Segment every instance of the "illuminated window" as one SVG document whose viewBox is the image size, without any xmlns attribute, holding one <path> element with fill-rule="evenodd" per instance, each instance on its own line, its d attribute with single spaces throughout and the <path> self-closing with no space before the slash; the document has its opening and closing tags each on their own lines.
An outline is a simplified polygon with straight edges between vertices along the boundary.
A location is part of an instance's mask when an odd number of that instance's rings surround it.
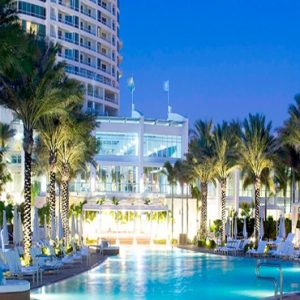
<svg viewBox="0 0 300 300">
<path fill-rule="evenodd" d="M 101 155 L 105 155 L 126 156 L 138 156 L 138 137 L 136 133 L 110 133 L 98 132 L 96 135 L 97 140 L 99 140 L 101 145 L 99 153 Z"/>
<path fill-rule="evenodd" d="M 147 157 L 161 157 L 165 158 L 169 157 L 172 158 L 181 158 L 181 145 L 182 141 L 180 136 L 176 136 L 158 135 L 145 134 L 144 137 L 144 156 Z"/>
</svg>

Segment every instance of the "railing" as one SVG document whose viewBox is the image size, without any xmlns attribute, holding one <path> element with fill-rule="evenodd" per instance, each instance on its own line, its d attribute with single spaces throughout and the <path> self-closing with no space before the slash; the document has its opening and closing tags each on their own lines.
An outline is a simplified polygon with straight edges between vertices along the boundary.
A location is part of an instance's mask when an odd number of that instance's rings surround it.
<svg viewBox="0 0 300 300">
<path fill-rule="evenodd" d="M 275 299 L 278 299 L 278 281 L 275 277 L 267 276 L 261 276 L 259 271 L 261 267 L 266 267 L 277 268 L 279 269 L 280 277 L 279 281 L 280 295 L 279 299 L 282 300 L 283 292 L 282 294 L 283 283 L 283 279 L 282 268 L 280 264 L 276 263 L 258 262 L 256 266 L 256 275 L 257 279 L 273 282 L 274 286 L 274 295 Z"/>
<path fill-rule="evenodd" d="M 81 26 L 81 30 L 89 33 L 90 34 L 94 35 L 95 37 L 96 33 L 94 30 L 93 30 L 83 26 Z"/>
<path fill-rule="evenodd" d="M 82 9 L 81 12 L 83 14 L 95 20 L 96 18 L 96 16 L 90 13 L 89 12 Z"/>
</svg>

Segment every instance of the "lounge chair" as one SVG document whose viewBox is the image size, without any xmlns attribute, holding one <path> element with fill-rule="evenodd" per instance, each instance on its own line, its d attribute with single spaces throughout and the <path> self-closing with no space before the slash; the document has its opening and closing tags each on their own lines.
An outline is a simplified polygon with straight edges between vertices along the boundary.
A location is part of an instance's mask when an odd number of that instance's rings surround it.
<svg viewBox="0 0 300 300">
<path fill-rule="evenodd" d="M 247 252 L 247 254 L 251 256 L 251 255 L 256 256 L 264 255 L 265 254 L 265 250 L 267 243 L 268 242 L 264 241 L 260 240 L 258 244 L 258 248 L 256 250 L 254 249 L 249 249 Z"/>
<path fill-rule="evenodd" d="M 46 255 L 42 253 L 41 249 L 37 246 L 32 246 L 30 250 L 30 253 L 32 258 L 42 270 L 47 271 L 52 271 L 61 269 L 63 267 L 63 263 L 56 258 L 58 257 L 51 255 Z"/>
<path fill-rule="evenodd" d="M 32 277 L 33 282 L 36 280 L 38 283 L 39 279 L 42 281 L 42 270 L 37 266 L 33 266 L 23 267 L 21 263 L 20 257 L 17 250 L 13 249 L 2 253 L 5 257 L 9 268 L 9 272 L 11 276 L 23 277 L 27 277 L 28 276 Z"/>
<path fill-rule="evenodd" d="M 119 253 L 119 247 L 117 246 L 111 246 L 109 242 L 105 240 L 102 240 L 99 247 L 100 249 L 100 254 L 105 255 L 118 255 Z"/>
</svg>

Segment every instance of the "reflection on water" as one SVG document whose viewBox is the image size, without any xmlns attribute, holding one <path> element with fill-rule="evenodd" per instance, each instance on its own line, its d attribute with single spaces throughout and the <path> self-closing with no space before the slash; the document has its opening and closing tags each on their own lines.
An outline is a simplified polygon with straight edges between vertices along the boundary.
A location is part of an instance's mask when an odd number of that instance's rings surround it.
<svg viewBox="0 0 300 300">
<path fill-rule="evenodd" d="M 201 297 L 215 299 L 259 299 L 272 295 L 273 288 L 271 283 L 256 280 L 255 273 L 255 267 L 256 261 L 253 259 L 229 257 L 195 253 L 178 249 L 172 250 L 153 250 L 145 248 L 123 248 L 119 256 L 110 258 L 101 266 L 89 272 L 36 291 L 33 297 L 37 299 L 62 300 L 96 299 L 100 298 L 104 300 L 117 299 L 155 299 L 173 299 L 195 299 Z M 299 289 L 300 277 L 295 270 L 299 270 L 299 264 L 291 263 L 284 263 L 284 291 L 294 291 Z M 263 270 L 264 274 L 276 276 L 273 270 Z"/>
</svg>

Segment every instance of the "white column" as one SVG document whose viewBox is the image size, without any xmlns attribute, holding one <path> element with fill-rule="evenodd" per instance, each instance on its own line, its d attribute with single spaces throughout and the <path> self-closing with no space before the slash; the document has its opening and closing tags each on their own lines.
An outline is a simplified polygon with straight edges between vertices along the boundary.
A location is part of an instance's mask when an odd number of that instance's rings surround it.
<svg viewBox="0 0 300 300">
<path fill-rule="evenodd" d="M 90 165 L 90 192 L 93 193 L 96 191 L 96 171 L 95 167 L 91 164 Z"/>
</svg>

